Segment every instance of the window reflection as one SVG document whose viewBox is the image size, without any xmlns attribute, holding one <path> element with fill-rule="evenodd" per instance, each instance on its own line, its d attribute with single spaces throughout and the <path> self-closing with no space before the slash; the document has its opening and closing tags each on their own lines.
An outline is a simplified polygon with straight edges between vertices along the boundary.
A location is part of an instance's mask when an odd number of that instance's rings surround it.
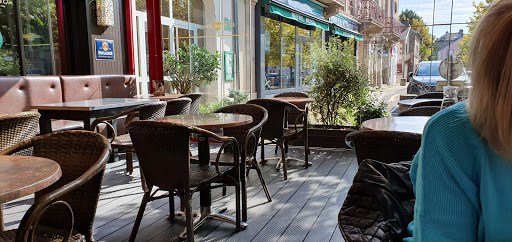
<svg viewBox="0 0 512 242">
<path fill-rule="evenodd" d="M 18 40 L 16 32 L 16 26 L 15 22 L 16 16 L 14 12 L 14 8 L 12 2 L 10 2 L 0 9 L 0 16 L 2 16 L 0 19 L 0 33 L 3 43 L 0 47 L 0 76 L 16 76 L 20 75 L 20 65 L 18 53 L 18 48 L 19 48 L 17 44 Z"/>
<path fill-rule="evenodd" d="M 265 18 L 265 74 L 266 78 L 265 82 L 266 90 L 273 90 L 281 88 L 280 69 L 281 65 L 281 43 L 280 22 L 269 18 Z"/>
</svg>

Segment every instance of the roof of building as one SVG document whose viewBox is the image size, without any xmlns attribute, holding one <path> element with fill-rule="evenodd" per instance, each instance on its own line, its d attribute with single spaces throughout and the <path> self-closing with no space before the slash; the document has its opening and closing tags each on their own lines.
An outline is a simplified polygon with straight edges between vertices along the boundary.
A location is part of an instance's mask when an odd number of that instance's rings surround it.
<svg viewBox="0 0 512 242">
<path fill-rule="evenodd" d="M 405 39 L 407 36 L 407 34 L 415 34 L 420 37 L 421 40 L 422 38 L 422 37 L 420 33 L 409 27 L 406 27 L 402 29 L 402 31 L 400 39 L 405 40 Z M 410 31 L 407 30 L 411 29 L 410 30 Z"/>
</svg>

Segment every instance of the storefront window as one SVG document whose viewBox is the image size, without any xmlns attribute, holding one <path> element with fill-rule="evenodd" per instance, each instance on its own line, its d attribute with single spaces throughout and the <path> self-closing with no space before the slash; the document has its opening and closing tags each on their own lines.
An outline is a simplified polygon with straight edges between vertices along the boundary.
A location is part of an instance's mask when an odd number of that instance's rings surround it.
<svg viewBox="0 0 512 242">
<path fill-rule="evenodd" d="M 281 31 L 280 22 L 269 18 L 265 18 L 265 74 L 266 78 L 265 82 L 266 90 L 270 90 L 281 89 Z"/>
<path fill-rule="evenodd" d="M 296 61 L 296 52 L 295 54 L 296 46 L 295 35 L 296 27 L 282 22 L 282 37 L 283 45 L 282 52 L 283 50 L 282 59 L 282 74 L 281 79 L 283 84 L 281 88 L 294 88 L 295 86 L 296 64 L 295 59 Z"/>
<path fill-rule="evenodd" d="M 191 5 L 191 9 L 190 7 L 191 13 L 190 12 L 191 17 L 191 23 L 199 24 L 203 24 L 204 20 L 204 8 L 203 1 L 201 0 L 172 0 L 173 8 L 173 17 L 174 19 L 183 21 L 188 22 L 188 16 L 189 2 Z"/>
<path fill-rule="evenodd" d="M 16 16 L 14 12 L 13 2 L 11 1 L 6 4 L 0 3 L 0 16 L 2 16 L 0 19 L 0 76 L 19 76 L 21 71 L 18 53 L 19 53 L 18 47 L 17 27 L 15 22 Z"/>
</svg>

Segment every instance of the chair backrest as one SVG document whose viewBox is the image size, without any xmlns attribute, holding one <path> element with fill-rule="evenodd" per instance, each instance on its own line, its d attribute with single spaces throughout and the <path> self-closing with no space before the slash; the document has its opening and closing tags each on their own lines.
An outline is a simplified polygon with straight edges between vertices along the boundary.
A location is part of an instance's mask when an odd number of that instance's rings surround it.
<svg viewBox="0 0 512 242">
<path fill-rule="evenodd" d="M 191 99 L 192 100 L 190 110 L 190 114 L 198 114 L 199 112 L 199 108 L 201 100 L 201 98 L 202 94 L 198 93 L 190 93 L 192 94 L 187 94 L 181 97 L 186 97 Z"/>
<path fill-rule="evenodd" d="M 165 113 L 165 116 L 174 115 L 176 115 L 189 114 L 192 100 L 191 99 L 186 97 L 185 97 L 174 99 L 167 101 L 167 105 Z"/>
<path fill-rule="evenodd" d="M 277 100 L 267 99 L 254 99 L 247 102 L 247 104 L 254 104 L 262 107 L 267 110 L 268 114 L 268 119 L 263 128 L 261 135 L 262 138 L 267 139 L 282 138 L 283 136 L 285 124 L 285 110 L 289 103 Z"/>
<path fill-rule="evenodd" d="M 309 98 L 309 95 L 307 93 L 301 92 L 283 92 L 285 93 L 280 93 L 274 96 L 275 97 L 300 97 Z"/>
<path fill-rule="evenodd" d="M 157 118 L 164 117 L 166 109 L 167 103 L 168 102 L 162 101 L 158 101 L 160 102 L 151 103 L 142 105 L 138 107 L 139 117 L 140 120 L 152 120 Z"/>
<path fill-rule="evenodd" d="M 443 92 L 429 92 L 431 93 L 427 93 L 419 95 L 413 98 L 416 99 L 426 99 L 430 98 L 439 99 L 443 99 Z"/>
<path fill-rule="evenodd" d="M 380 161 L 384 163 L 392 163 L 402 161 L 407 161 L 412 160 L 412 158 L 417 152 L 421 144 L 421 135 L 413 133 L 392 131 L 356 131 L 346 135 L 346 142 L 351 144 L 351 146 L 355 148 L 358 164 L 359 163 L 366 159 L 372 159 Z"/>
<path fill-rule="evenodd" d="M 68 204 L 73 212 L 74 220 L 74 229 L 86 237 L 89 242 L 92 238 L 92 229 L 105 167 L 110 153 L 110 147 L 107 139 L 103 136 L 94 132 L 82 131 L 64 131 L 42 135 L 21 143 L 4 151 L 0 154 L 7 155 L 28 148 L 33 148 L 33 156 L 47 158 L 57 162 L 61 166 L 62 175 L 60 179 L 50 186 L 35 193 L 35 203 L 29 210 L 21 221 L 17 237 L 24 233 L 29 233 L 34 228 L 32 223 L 39 216 L 42 209 L 47 205 L 56 201 L 63 201 Z M 61 221 L 54 221 L 58 224 Z"/>
<path fill-rule="evenodd" d="M 245 156 L 250 158 L 256 155 L 257 145 L 263 125 L 267 122 L 268 116 L 268 112 L 262 107 L 257 105 L 251 104 L 237 104 L 239 105 L 234 105 L 223 107 L 215 111 L 215 113 L 229 113 L 250 115 L 254 121 L 249 124 L 241 126 L 228 128 L 224 128 L 223 131 L 225 136 L 230 136 L 235 138 L 241 147 L 240 153 L 245 155 Z M 248 135 L 252 136 L 254 133 L 254 137 L 247 138 Z"/>
<path fill-rule="evenodd" d="M 171 191 L 178 188 L 188 188 L 190 183 L 189 178 L 190 167 L 189 166 L 189 150 L 190 134 L 194 132 L 195 128 L 177 124 L 152 121 L 133 121 L 128 126 L 129 133 L 138 158 L 140 167 L 143 172 L 147 187 L 158 186 L 161 190 Z"/>
<path fill-rule="evenodd" d="M 438 106 L 422 106 L 418 107 L 415 107 L 407 109 L 399 113 L 398 112 L 398 116 L 431 116 L 440 111 L 440 107 Z"/>
<path fill-rule="evenodd" d="M 417 107 L 430 106 L 439 106 L 439 108 L 442 104 L 442 100 L 436 101 L 432 100 L 434 101 L 429 101 L 421 102 L 411 105 L 410 109 L 411 108 Z"/>
<path fill-rule="evenodd" d="M 20 112 L 22 113 L 11 114 L 13 115 L 0 116 L 0 152 L 19 143 L 23 141 L 28 140 L 35 137 L 38 127 L 38 123 L 40 116 L 40 114 L 36 112 Z M 15 155 L 31 155 L 31 150 L 29 149 L 18 153 Z"/>
</svg>

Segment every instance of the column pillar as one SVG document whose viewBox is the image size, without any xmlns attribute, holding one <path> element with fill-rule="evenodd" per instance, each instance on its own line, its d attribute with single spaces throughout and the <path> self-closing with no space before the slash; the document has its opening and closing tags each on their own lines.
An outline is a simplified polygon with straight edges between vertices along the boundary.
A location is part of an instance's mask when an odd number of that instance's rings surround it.
<svg viewBox="0 0 512 242">
<path fill-rule="evenodd" d="M 147 13 L 148 35 L 149 62 L 150 82 L 150 93 L 153 93 L 153 84 L 154 80 L 163 80 L 163 66 L 162 47 L 161 12 L 161 5 L 160 0 L 146 0 L 147 6 Z"/>
</svg>

